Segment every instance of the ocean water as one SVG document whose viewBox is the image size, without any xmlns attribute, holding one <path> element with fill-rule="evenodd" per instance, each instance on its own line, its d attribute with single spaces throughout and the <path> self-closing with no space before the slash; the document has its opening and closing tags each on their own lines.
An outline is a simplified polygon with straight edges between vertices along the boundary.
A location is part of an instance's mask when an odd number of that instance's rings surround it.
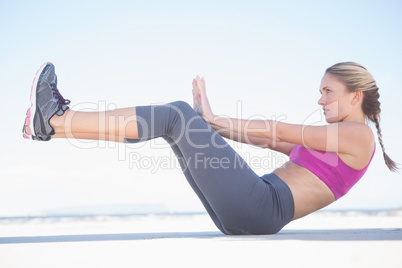
<svg viewBox="0 0 402 268">
<path fill-rule="evenodd" d="M 47 222 L 70 221 L 82 221 L 109 218 L 118 218 L 125 219 L 135 217 L 150 217 L 154 216 L 167 217 L 186 217 L 200 215 L 207 215 L 206 210 L 173 210 L 163 204 L 153 203 L 155 204 L 112 204 L 70 207 L 58 209 L 47 210 L 36 213 L 24 215 L 2 216 L 0 214 L 0 224 L 7 222 L 19 222 L 42 221 Z M 336 218 L 349 217 L 402 217 L 402 208 L 396 208 L 398 209 L 378 210 L 321 210 L 306 216 L 309 217 L 317 217 L 321 218 L 330 217 Z"/>
</svg>

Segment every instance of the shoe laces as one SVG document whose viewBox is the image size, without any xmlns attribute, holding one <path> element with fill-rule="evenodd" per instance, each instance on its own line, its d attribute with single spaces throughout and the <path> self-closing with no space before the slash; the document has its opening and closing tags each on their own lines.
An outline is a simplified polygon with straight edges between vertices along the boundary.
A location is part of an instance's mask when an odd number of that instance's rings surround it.
<svg viewBox="0 0 402 268">
<path fill-rule="evenodd" d="M 53 94 L 58 101 L 58 106 L 61 107 L 61 106 L 70 104 L 70 100 L 66 99 L 64 99 L 64 98 L 61 94 L 57 88 L 57 85 L 54 83 L 51 84 L 51 85 L 53 93 Z"/>
</svg>

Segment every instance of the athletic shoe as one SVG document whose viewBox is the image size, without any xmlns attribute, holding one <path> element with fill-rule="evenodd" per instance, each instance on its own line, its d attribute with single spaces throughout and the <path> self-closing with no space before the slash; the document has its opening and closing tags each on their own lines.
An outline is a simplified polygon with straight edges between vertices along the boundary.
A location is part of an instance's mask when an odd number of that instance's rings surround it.
<svg viewBox="0 0 402 268">
<path fill-rule="evenodd" d="M 48 141 L 55 132 L 49 121 L 55 114 L 59 115 L 63 115 L 68 108 L 69 100 L 65 100 L 59 92 L 57 88 L 57 77 L 55 73 L 55 68 L 53 64 L 48 62 L 48 63 L 43 64 L 37 72 L 31 89 L 31 106 L 27 112 L 23 130 L 23 137 L 27 139 L 33 138 L 33 140 Z M 27 127 L 29 130 L 29 134 L 26 130 Z"/>
</svg>

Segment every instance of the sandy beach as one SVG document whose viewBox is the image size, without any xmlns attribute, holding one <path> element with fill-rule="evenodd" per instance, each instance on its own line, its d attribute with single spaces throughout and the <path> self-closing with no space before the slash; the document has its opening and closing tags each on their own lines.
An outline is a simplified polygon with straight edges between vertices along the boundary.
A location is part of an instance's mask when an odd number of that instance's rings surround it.
<svg viewBox="0 0 402 268">
<path fill-rule="evenodd" d="M 0 220 L 0 267 L 163 267 L 167 266 L 182 267 L 250 267 L 255 264 L 269 267 L 402 267 L 402 209 L 392 211 L 360 212 L 319 212 L 293 222 L 276 235 L 250 236 L 227 236 L 219 233 L 206 214 L 180 215 L 114 216 L 68 217 L 4 218 Z"/>
</svg>

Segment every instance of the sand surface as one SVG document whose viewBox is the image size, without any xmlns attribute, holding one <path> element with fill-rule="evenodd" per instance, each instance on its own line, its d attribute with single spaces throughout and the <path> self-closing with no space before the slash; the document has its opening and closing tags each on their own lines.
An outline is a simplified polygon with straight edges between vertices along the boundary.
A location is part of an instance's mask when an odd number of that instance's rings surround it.
<svg viewBox="0 0 402 268">
<path fill-rule="evenodd" d="M 364 212 L 319 212 L 293 222 L 276 235 L 250 236 L 227 236 L 220 233 L 206 214 L 194 215 L 159 215 L 114 217 L 110 216 L 0 219 L 0 268 L 15 267 L 250 267 L 257 265 L 264 267 L 402 267 L 402 210 L 396 211 Z"/>
</svg>

